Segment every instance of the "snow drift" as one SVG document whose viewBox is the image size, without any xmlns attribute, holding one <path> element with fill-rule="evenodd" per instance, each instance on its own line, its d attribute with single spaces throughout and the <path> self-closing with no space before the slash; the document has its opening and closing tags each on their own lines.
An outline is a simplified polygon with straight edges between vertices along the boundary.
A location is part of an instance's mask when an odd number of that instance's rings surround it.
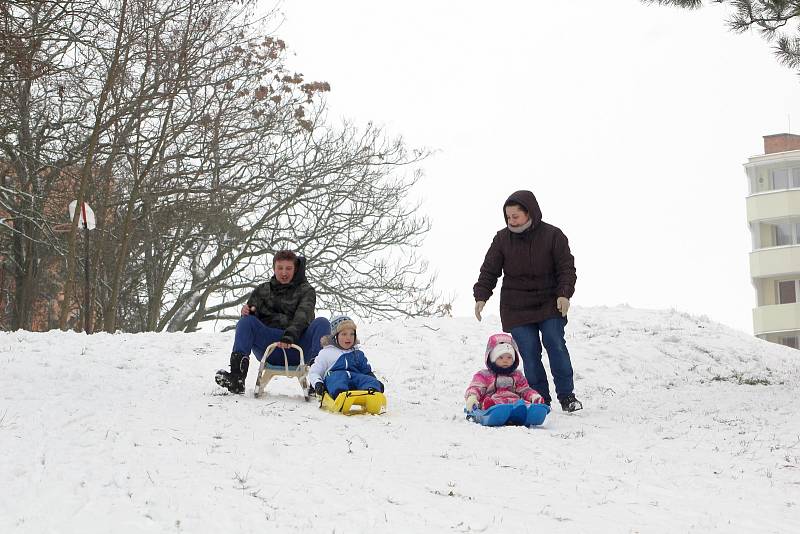
<svg viewBox="0 0 800 534">
<path fill-rule="evenodd" d="M 213 383 L 214 372 L 227 364 L 233 334 L 152 334 L 0 333 L 0 532 L 312 532 L 488 532 L 545 530 L 551 532 L 800 532 L 800 416 L 796 399 L 800 377 L 800 353 L 699 318 L 672 311 L 572 307 L 566 336 L 576 372 L 576 392 L 586 408 L 569 416 L 556 407 L 541 428 L 484 428 L 463 419 L 463 390 L 481 364 L 486 338 L 500 328 L 498 318 L 398 320 L 359 326 L 364 350 L 387 389 L 388 414 L 345 418 L 303 401 L 296 380 L 273 379 L 264 398 L 251 398 L 256 365 L 253 359 L 246 397 L 229 395 Z"/>
</svg>

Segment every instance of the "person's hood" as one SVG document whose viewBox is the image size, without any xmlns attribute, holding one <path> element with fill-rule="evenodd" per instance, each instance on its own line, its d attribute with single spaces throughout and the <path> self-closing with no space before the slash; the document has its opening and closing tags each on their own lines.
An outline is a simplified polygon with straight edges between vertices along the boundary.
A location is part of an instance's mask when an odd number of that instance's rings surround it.
<svg viewBox="0 0 800 534">
<path fill-rule="evenodd" d="M 490 336 L 487 342 L 485 353 L 485 364 L 487 368 L 497 374 L 510 374 L 518 368 L 520 363 L 520 354 L 518 346 L 511 335 L 506 333 L 498 333 Z M 505 343 L 509 344 L 514 348 L 515 354 L 514 362 L 510 368 L 500 368 L 489 360 L 492 349 L 500 343 Z"/>
<path fill-rule="evenodd" d="M 298 284 L 302 282 L 306 281 L 306 258 L 303 256 L 298 256 L 297 267 L 291 283 Z"/>
<path fill-rule="evenodd" d="M 531 219 L 534 227 L 540 223 L 542 219 L 542 213 L 535 195 L 530 191 L 524 190 L 520 190 L 511 194 L 505 202 L 503 206 L 503 220 L 506 225 L 507 223 L 505 209 L 506 205 L 512 202 L 520 204 L 526 208 Z"/>
</svg>

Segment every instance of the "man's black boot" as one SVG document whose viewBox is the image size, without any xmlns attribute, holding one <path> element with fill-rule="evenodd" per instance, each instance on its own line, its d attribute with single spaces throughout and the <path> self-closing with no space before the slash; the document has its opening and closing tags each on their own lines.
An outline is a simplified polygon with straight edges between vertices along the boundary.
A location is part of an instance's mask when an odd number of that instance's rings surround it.
<svg viewBox="0 0 800 534">
<path fill-rule="evenodd" d="M 219 370 L 215 376 L 215 380 L 217 384 L 228 389 L 231 393 L 238 394 L 243 394 L 245 390 L 245 380 L 248 372 L 249 364 L 249 357 L 241 353 L 233 352 L 230 358 L 230 365 L 231 371 Z"/>
</svg>

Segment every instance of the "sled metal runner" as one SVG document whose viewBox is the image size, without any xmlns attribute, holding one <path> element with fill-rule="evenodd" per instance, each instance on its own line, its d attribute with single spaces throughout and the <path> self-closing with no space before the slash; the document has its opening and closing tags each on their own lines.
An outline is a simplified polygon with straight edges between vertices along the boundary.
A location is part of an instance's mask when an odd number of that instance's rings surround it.
<svg viewBox="0 0 800 534">
<path fill-rule="evenodd" d="M 267 362 L 269 356 L 278 346 L 277 342 L 268 346 L 260 363 L 254 392 L 254 396 L 257 398 L 263 395 L 267 385 L 272 378 L 276 376 L 282 376 L 298 379 L 303 395 L 305 401 L 309 401 L 308 384 L 308 376 L 309 366 L 305 364 L 303 348 L 295 344 L 290 345 L 299 352 L 300 358 L 300 363 L 295 366 L 289 365 L 286 349 L 282 349 L 284 358 L 284 365 L 274 365 Z"/>
</svg>

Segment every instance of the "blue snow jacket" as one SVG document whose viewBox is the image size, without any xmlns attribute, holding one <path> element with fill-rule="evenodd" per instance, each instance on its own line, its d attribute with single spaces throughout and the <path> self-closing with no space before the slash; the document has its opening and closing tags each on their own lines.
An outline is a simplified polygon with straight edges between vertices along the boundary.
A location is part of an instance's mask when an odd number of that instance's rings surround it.
<svg viewBox="0 0 800 534">
<path fill-rule="evenodd" d="M 382 383 L 375 377 L 369 364 L 362 350 L 353 350 L 341 354 L 332 366 L 328 369 L 324 379 L 325 388 L 334 399 L 340 392 L 351 390 L 365 390 L 372 389 L 383 392 L 384 388 Z"/>
<path fill-rule="evenodd" d="M 353 351 L 343 353 L 328 370 L 328 375 L 336 371 L 345 371 L 349 377 L 354 373 L 368 374 L 372 374 L 372 370 L 370 365 L 364 354 L 361 350 L 351 350 Z"/>
</svg>

